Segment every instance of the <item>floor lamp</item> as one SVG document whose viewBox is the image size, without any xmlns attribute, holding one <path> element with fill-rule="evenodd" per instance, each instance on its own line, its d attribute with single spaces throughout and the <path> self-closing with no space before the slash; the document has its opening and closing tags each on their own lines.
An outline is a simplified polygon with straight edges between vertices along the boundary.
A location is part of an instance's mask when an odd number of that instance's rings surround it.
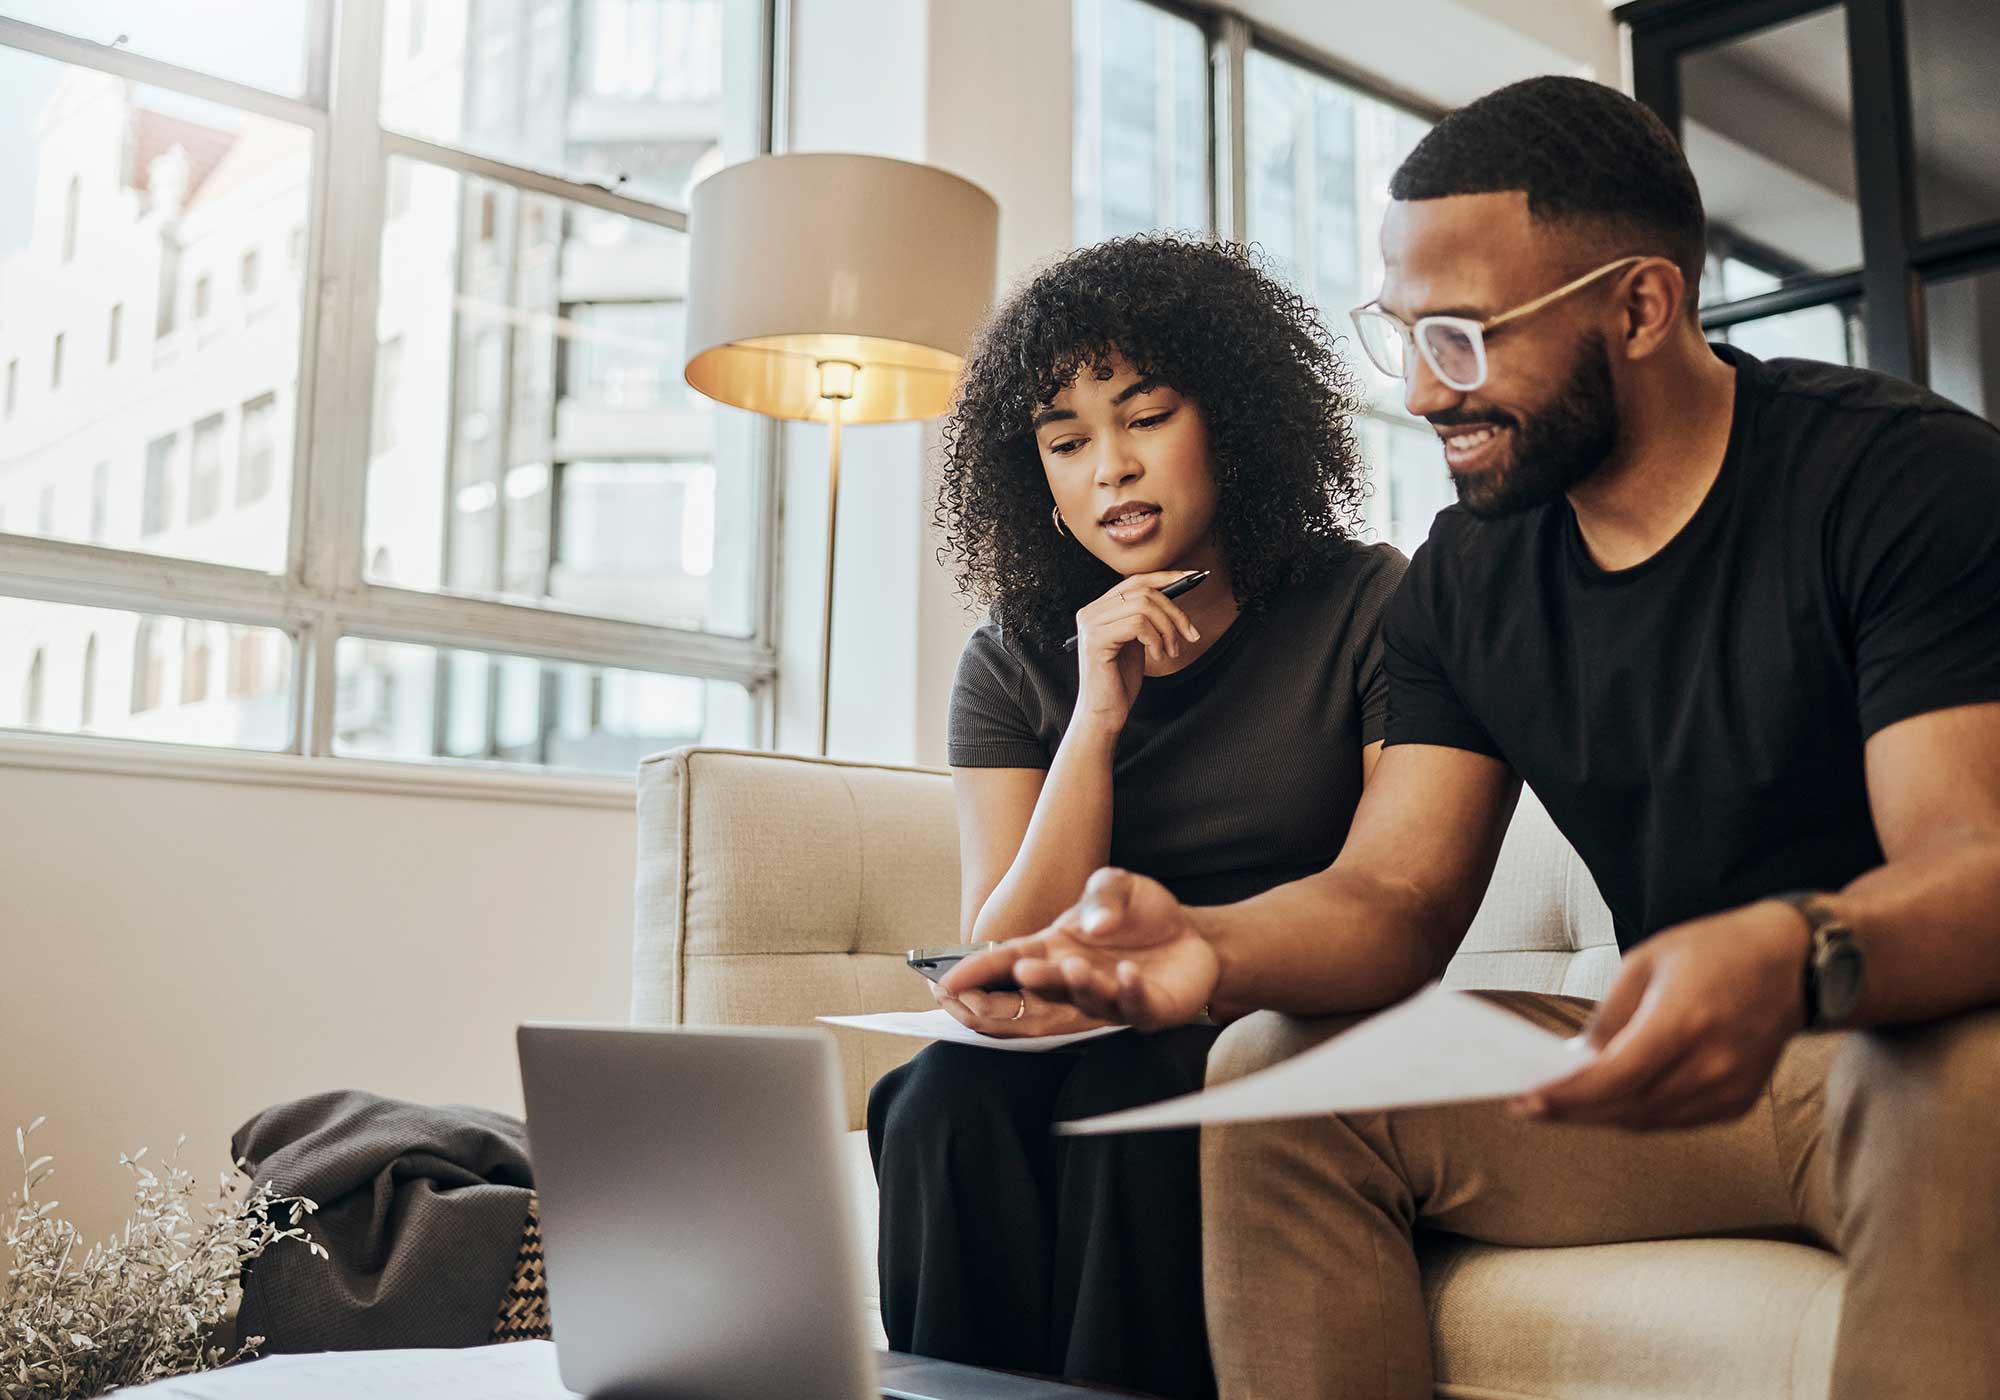
<svg viewBox="0 0 2000 1400">
<path fill-rule="evenodd" d="M 711 399 L 775 418 L 826 422 L 829 427 L 829 487 L 819 685 L 819 753 L 827 753 L 835 550 L 843 425 L 919 420 L 948 410 L 964 355 L 994 293 L 999 209 L 989 194 L 967 181 L 931 167 L 880 157 L 838 154 L 766 156 L 726 168 L 695 186 L 690 207 L 686 380 Z"/>
</svg>

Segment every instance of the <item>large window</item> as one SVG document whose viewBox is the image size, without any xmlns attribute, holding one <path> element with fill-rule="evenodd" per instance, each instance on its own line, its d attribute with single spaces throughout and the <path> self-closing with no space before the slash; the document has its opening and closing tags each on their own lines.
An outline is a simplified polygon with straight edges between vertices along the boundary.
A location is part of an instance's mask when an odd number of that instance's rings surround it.
<svg viewBox="0 0 2000 1400">
<path fill-rule="evenodd" d="M 1073 0 L 1073 224 L 1078 245 L 1141 231 L 1167 229 L 1205 234 L 1211 229 L 1208 41 L 1199 25 L 1140 0 Z"/>
<path fill-rule="evenodd" d="M 1997 409 L 1991 386 L 2000 374 L 2000 305 L 1986 292 L 2000 264 L 2000 174 L 1986 139 L 2000 115 L 1989 57 L 2000 43 L 2000 9 L 1986 0 L 1762 0 L 1732 7 L 1670 0 L 1639 0 L 1616 11 L 1631 26 L 1636 92 L 1680 132 L 1710 219 L 1710 257 L 1701 290 L 1702 319 L 1712 335 L 1762 356 L 1788 355 L 1871 366 L 1930 385 L 1991 417 Z"/>
<path fill-rule="evenodd" d="M 209 0 L 0 0 L 0 351 L 7 417 L 0 453 L 0 724 L 306 753 L 471 759 L 623 771 L 647 744 L 706 738 L 768 741 L 774 441 L 761 421 L 689 395 L 682 382 L 687 191 L 707 173 L 767 148 L 770 0 L 240 0 L 224 24 Z"/>
<path fill-rule="evenodd" d="M 1369 527 L 1408 553 L 1423 541 L 1435 514 L 1454 497 L 1434 433 L 1402 410 L 1402 386 L 1379 375 L 1349 341 L 1348 310 L 1374 296 L 1380 285 L 1379 227 L 1392 171 L 1428 129 L 1430 117 L 1343 79 L 1232 15 L 1140 0 L 1076 0 L 1074 11 L 1074 234 L 1077 244 L 1144 230 L 1210 231 L 1254 244 L 1314 303 L 1364 390 L 1368 405 L 1357 436 L 1372 478 Z"/>
<path fill-rule="evenodd" d="M 1246 231 L 1248 238 L 1271 254 L 1316 307 L 1341 344 L 1349 367 L 1359 380 L 1369 406 L 1358 436 L 1373 482 L 1369 520 L 1378 535 L 1408 554 L 1424 541 L 1435 514 L 1454 499 L 1435 432 L 1404 412 L 1402 383 L 1383 377 L 1352 342 L 1347 312 L 1376 295 L 1383 278 L 1379 234 L 1392 172 L 1428 129 L 1428 120 L 1283 55 L 1252 47 L 1244 61 Z"/>
</svg>

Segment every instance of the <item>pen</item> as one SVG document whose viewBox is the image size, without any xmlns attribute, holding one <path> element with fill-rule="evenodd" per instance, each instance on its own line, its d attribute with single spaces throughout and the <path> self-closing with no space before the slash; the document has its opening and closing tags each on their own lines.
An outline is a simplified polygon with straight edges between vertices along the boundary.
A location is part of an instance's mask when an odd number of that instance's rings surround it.
<svg viewBox="0 0 2000 1400">
<path fill-rule="evenodd" d="M 1210 575 L 1210 570 L 1197 570 L 1184 575 L 1170 583 L 1160 590 L 1160 595 L 1167 599 L 1174 599 L 1190 591 L 1206 580 Z M 1078 641 L 1077 636 L 1073 635 L 1063 643 L 1063 650 L 1067 652 L 1074 651 Z"/>
</svg>

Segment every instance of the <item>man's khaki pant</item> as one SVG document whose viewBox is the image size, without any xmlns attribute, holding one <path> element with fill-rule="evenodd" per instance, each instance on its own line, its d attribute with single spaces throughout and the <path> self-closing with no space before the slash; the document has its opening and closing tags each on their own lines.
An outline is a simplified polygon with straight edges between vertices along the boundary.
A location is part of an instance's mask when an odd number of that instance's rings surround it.
<svg viewBox="0 0 2000 1400">
<path fill-rule="evenodd" d="M 1647 1134 L 1520 1121 L 1492 1103 L 1204 1129 L 1202 1140 L 1206 1310 L 1223 1400 L 1320 1397 L 1431 1400 L 1432 1345 L 1411 1233 L 1419 1225 L 1507 1246 L 1564 1246 L 1727 1233 L 1799 1234 L 1842 1255 L 1849 1269 L 1834 1368 L 1833 1400 L 1989 1400 L 2000 1395 L 2000 1011 L 1987 1010 L 1916 1028 L 1797 1037 L 1786 1050 L 1762 1102 L 1741 1120 L 1696 1130 Z M 1356 1018 L 1297 1019 L 1263 1012 L 1230 1026 L 1211 1053 L 1209 1084 L 1235 1079 L 1289 1057 L 1353 1024 Z M 1566 1036 L 1582 1028 L 1590 1002 L 1523 992 L 1485 995 Z"/>
</svg>

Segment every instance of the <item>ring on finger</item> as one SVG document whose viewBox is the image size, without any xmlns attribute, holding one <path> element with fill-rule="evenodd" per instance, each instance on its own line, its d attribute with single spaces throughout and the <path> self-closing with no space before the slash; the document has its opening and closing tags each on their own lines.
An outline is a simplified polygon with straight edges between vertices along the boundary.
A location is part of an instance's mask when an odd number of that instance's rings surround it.
<svg viewBox="0 0 2000 1400">
<path fill-rule="evenodd" d="M 1020 1001 L 1018 1009 L 1008 1020 L 1013 1021 L 1019 1021 L 1024 1017 L 1028 1006 L 1024 991 L 1016 991 Z"/>
</svg>

